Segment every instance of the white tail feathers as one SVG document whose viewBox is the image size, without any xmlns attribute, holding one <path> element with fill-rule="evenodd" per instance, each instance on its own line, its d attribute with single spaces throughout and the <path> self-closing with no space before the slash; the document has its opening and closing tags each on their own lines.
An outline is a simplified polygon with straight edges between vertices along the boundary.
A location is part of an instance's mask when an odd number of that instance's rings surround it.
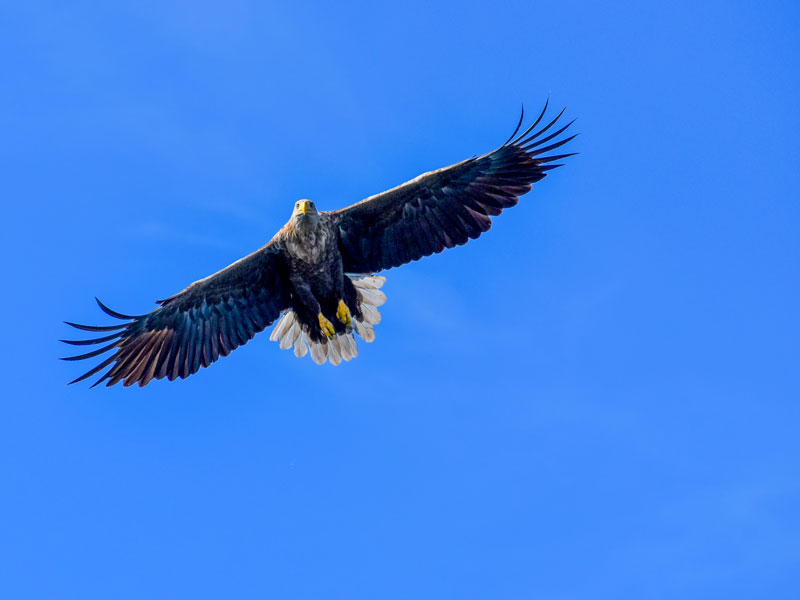
<svg viewBox="0 0 800 600">
<path fill-rule="evenodd" d="M 290 309 L 281 316 L 270 336 L 270 340 L 278 341 L 281 349 L 294 348 L 294 352 L 297 357 L 303 357 L 310 351 L 312 359 L 319 365 L 328 360 L 335 365 L 339 365 L 342 360 L 348 361 L 357 356 L 358 350 L 353 331 L 337 334 L 331 339 L 325 339 L 320 342 L 312 342 L 296 317 L 295 313 Z M 377 308 L 386 302 L 386 296 L 380 289 L 385 282 L 385 278 L 381 276 L 367 275 L 345 274 L 352 282 L 356 290 L 362 319 L 358 320 L 352 315 L 353 330 L 366 342 L 372 342 L 375 338 L 374 326 L 380 322 L 381 316 Z"/>
</svg>

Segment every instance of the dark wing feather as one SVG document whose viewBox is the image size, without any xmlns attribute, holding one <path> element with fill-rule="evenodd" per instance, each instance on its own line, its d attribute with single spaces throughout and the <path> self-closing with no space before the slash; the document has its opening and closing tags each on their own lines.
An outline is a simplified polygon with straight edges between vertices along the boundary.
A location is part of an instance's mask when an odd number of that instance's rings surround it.
<svg viewBox="0 0 800 600">
<path fill-rule="evenodd" d="M 97 301 L 101 309 L 110 316 L 128 322 L 117 326 L 91 326 L 67 323 L 81 330 L 98 332 L 117 331 L 112 334 L 89 340 L 61 340 L 72 345 L 81 346 L 112 342 L 96 350 L 63 359 L 72 361 L 92 358 L 109 351 L 114 352 L 98 365 L 71 383 L 81 381 L 114 364 L 94 385 L 107 380 L 109 386 L 122 381 L 125 386 L 137 383 L 142 387 L 153 379 L 186 377 L 207 366 L 246 342 L 273 322 L 290 303 L 285 261 L 279 242 L 274 242 L 211 276 L 194 283 L 180 293 L 159 302 L 161 306 L 149 314 L 137 316 L 124 315 L 114 311 Z"/>
<path fill-rule="evenodd" d="M 398 266 L 464 243 L 479 236 L 491 227 L 491 217 L 516 204 L 520 196 L 530 191 L 532 184 L 545 177 L 546 172 L 562 165 L 550 163 L 574 155 L 568 154 L 540 156 L 569 142 L 574 135 L 543 145 L 563 134 L 571 122 L 545 137 L 540 137 L 552 128 L 563 114 L 563 110 L 545 126 L 536 130 L 547 109 L 547 102 L 539 117 L 525 132 L 516 136 L 523 118 L 509 141 L 493 152 L 424 174 L 402 185 L 330 214 L 339 229 L 339 244 L 345 272 L 374 272 Z"/>
</svg>

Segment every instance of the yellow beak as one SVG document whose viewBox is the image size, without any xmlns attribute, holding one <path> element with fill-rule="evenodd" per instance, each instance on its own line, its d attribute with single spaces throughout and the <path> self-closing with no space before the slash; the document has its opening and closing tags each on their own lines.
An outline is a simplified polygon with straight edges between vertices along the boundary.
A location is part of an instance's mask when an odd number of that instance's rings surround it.
<svg viewBox="0 0 800 600">
<path fill-rule="evenodd" d="M 310 201 L 305 200 L 300 202 L 299 208 L 299 212 L 303 214 L 307 213 L 309 207 Z"/>
</svg>

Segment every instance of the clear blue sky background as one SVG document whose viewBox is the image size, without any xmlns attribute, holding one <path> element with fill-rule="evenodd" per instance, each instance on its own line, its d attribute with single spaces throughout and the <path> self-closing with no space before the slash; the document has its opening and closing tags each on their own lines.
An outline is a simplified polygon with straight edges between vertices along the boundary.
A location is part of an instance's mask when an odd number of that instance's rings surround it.
<svg viewBox="0 0 800 600">
<path fill-rule="evenodd" d="M 6 598 L 549 598 L 789 598 L 800 588 L 800 420 L 798 284 L 798 170 L 800 11 L 791 2 L 552 3 L 278 4 L 232 2 L 4 3 L 0 16 L 3 233 L 3 387 L 0 426 L 0 585 Z M 336 208 L 502 143 L 516 123 L 522 101 L 534 113 L 548 96 L 577 120 L 576 158 L 539 185 L 477 242 L 388 273 L 383 324 L 355 361 L 334 369 L 281 351 L 265 335 L 186 381 L 130 389 L 65 386 L 83 367 L 55 360 L 67 350 L 55 340 L 73 333 L 60 321 L 102 322 L 94 294 L 122 312 L 142 313 L 160 299 L 259 247 L 286 221 L 296 198 L 312 197 L 322 209 Z"/>
</svg>

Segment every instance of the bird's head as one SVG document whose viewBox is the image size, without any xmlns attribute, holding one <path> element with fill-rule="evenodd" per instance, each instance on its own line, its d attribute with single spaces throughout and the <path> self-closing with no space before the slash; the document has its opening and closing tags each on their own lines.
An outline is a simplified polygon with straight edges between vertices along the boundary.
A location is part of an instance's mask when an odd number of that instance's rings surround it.
<svg viewBox="0 0 800 600">
<path fill-rule="evenodd" d="M 292 220 L 297 224 L 310 225 L 315 225 L 319 220 L 319 214 L 313 202 L 307 199 L 301 199 L 295 203 L 292 216 Z"/>
</svg>

